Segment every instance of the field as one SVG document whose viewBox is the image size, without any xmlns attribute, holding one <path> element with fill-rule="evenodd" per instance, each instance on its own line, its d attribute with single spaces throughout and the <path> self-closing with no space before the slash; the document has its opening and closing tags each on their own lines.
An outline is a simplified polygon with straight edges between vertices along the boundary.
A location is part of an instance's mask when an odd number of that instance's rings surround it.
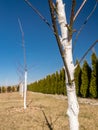
<svg viewBox="0 0 98 130">
<path fill-rule="evenodd" d="M 27 108 L 25 111 L 23 108 L 23 98 L 18 94 L 20 93 L 17 92 L 13 93 L 4 93 L 0 94 L 0 130 L 69 130 L 68 122 L 68 118 L 66 114 L 67 106 L 67 97 L 66 97 L 59 95 L 46 95 L 38 93 L 28 92 L 27 95 Z M 80 123 L 80 130 L 98 130 L 98 100 L 90 99 L 84 99 L 78 98 L 79 103 L 80 107 L 79 121 Z"/>
</svg>

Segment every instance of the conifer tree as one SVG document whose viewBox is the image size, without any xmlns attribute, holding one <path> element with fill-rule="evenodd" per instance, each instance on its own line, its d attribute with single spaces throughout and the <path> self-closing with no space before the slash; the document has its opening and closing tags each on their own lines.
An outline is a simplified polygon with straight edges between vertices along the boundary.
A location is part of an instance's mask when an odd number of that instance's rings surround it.
<svg viewBox="0 0 98 130">
<path fill-rule="evenodd" d="M 95 53 L 93 53 L 91 57 L 92 61 L 92 68 L 91 79 L 89 91 L 90 91 L 90 97 L 95 98 L 97 98 L 98 94 L 97 96 L 98 92 L 98 60 Z"/>
<path fill-rule="evenodd" d="M 89 91 L 90 81 L 91 73 L 91 69 L 88 64 L 86 60 L 85 59 L 82 69 L 81 82 L 82 80 L 80 91 L 82 97 L 88 97 L 89 95 Z"/>
<path fill-rule="evenodd" d="M 65 71 L 63 67 L 60 71 L 60 94 L 66 95 L 66 87 L 65 84 L 66 86 L 65 81 Z"/>
<path fill-rule="evenodd" d="M 54 72 L 51 76 L 51 81 L 52 93 L 55 94 L 56 92 L 56 86 L 55 81 L 56 83 L 56 77 Z"/>
<path fill-rule="evenodd" d="M 60 85 L 59 87 L 60 83 L 59 85 L 60 77 L 58 71 L 56 71 L 56 93 L 59 94 L 60 94 Z"/>
<path fill-rule="evenodd" d="M 76 91 L 76 93 L 79 97 L 80 96 L 80 92 L 81 80 L 81 68 L 78 62 L 78 59 L 76 62 L 77 66 L 78 65 L 76 69 L 75 70 L 74 74 L 75 78 Z"/>
<path fill-rule="evenodd" d="M 2 88 L 2 92 L 5 93 L 6 91 L 6 87 L 3 86 Z"/>
<path fill-rule="evenodd" d="M 46 78 L 47 87 L 47 91 L 50 95 L 51 91 L 51 75 L 48 75 Z"/>
</svg>

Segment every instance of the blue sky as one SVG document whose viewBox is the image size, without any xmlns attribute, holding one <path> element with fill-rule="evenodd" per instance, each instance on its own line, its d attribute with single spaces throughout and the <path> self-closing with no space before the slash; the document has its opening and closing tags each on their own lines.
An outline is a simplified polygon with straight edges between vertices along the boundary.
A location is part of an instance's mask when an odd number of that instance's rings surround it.
<svg viewBox="0 0 98 130">
<path fill-rule="evenodd" d="M 25 38 L 26 53 L 26 57 L 28 69 L 28 83 L 32 81 L 38 80 L 46 76 L 46 75 L 54 73 L 56 70 L 60 70 L 61 69 L 63 65 L 61 57 L 58 48 L 55 38 L 52 32 L 48 26 L 41 20 L 39 16 L 35 14 L 35 12 L 23 1 L 25 0 L 0 0 L 0 85 L 8 85 L 17 84 L 19 81 L 19 77 L 21 77 L 21 71 L 23 71 L 23 53 L 21 32 L 20 31 L 18 21 L 18 17 L 20 18 L 24 32 Z M 93 15 L 89 20 L 85 27 L 79 36 L 78 40 L 75 47 L 74 54 L 74 60 L 76 59 L 80 59 L 81 57 L 87 49 L 94 41 L 98 39 L 98 7 L 97 7 Z M 84 7 L 80 14 L 77 18 L 75 22 L 74 27 L 76 30 L 80 30 L 79 29 L 93 8 L 96 1 L 97 0 L 87 0 L 87 2 Z M 30 0 L 30 1 L 51 24 L 50 12 L 49 11 L 48 0 Z M 66 4 L 66 8 L 68 23 L 69 21 L 70 14 L 71 0 L 63 0 Z M 82 0 L 77 0 L 77 5 L 76 10 L 78 9 L 82 2 Z M 90 55 L 91 53 L 90 52 L 86 58 L 87 61 L 88 59 L 88 63 L 91 63 L 90 59 Z M 95 50 L 98 56 L 98 45 L 95 45 Z M 73 42 L 74 40 L 76 34 L 74 34 L 73 38 Z"/>
</svg>

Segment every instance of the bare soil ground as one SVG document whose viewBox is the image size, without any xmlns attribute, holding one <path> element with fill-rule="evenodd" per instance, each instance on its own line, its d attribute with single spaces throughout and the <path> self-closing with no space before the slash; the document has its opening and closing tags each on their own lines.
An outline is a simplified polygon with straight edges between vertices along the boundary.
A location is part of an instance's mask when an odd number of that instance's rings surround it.
<svg viewBox="0 0 98 130">
<path fill-rule="evenodd" d="M 20 93 L 16 92 L 14 93 L 8 93 L 0 94 L 0 130 L 69 130 L 68 119 L 67 114 L 66 116 L 67 106 L 67 97 L 59 95 L 49 95 L 37 93 L 29 92 L 27 94 L 27 108 L 25 111 L 23 108 L 23 98 L 18 94 Z M 84 99 L 78 98 L 79 103 L 80 107 L 79 121 L 80 123 L 80 130 L 98 130 L 98 100 L 90 99 Z"/>
</svg>

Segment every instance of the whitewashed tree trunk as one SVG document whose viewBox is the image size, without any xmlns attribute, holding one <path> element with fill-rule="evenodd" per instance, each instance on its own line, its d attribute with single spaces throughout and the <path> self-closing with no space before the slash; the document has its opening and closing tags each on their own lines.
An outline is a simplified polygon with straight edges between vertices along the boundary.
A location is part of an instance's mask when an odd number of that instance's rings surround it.
<svg viewBox="0 0 98 130">
<path fill-rule="evenodd" d="M 25 77 L 24 86 L 24 109 L 26 109 L 26 100 L 27 88 L 27 71 L 25 71 L 25 75 L 24 79 Z"/>
<path fill-rule="evenodd" d="M 24 55 L 24 89 L 23 87 L 24 95 L 23 93 L 24 99 L 24 109 L 26 109 L 26 100 L 27 86 L 27 71 L 26 58 L 26 51 L 25 47 L 24 34 L 21 23 L 20 19 L 18 18 L 19 25 L 22 36 L 22 44 Z"/>
<path fill-rule="evenodd" d="M 69 117 L 70 130 L 78 130 L 79 128 L 78 116 L 79 110 L 79 106 L 77 100 L 75 88 L 74 77 L 74 70 L 75 68 L 73 63 L 72 50 L 72 38 L 69 42 L 68 37 L 68 27 L 66 26 L 67 24 L 65 9 L 65 7 L 62 1 L 63 0 L 56 0 L 57 4 L 57 11 L 58 21 L 60 25 L 61 34 L 60 38 L 61 42 L 64 52 L 64 58 L 66 62 L 67 67 L 69 72 L 72 83 L 70 85 L 68 81 L 68 76 L 66 72 L 66 68 L 65 66 L 66 80 L 67 95 L 68 97 L 68 108 L 67 113 Z"/>
<path fill-rule="evenodd" d="M 23 96 L 23 82 L 21 82 L 19 86 L 19 92 L 22 98 Z"/>
</svg>

